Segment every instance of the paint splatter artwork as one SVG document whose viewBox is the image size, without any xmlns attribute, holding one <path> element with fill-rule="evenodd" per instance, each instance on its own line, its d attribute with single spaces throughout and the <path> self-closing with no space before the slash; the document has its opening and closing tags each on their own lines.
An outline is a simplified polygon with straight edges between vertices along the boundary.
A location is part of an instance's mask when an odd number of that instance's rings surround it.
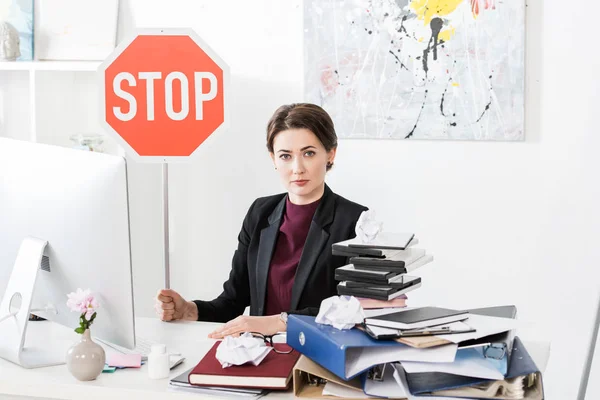
<svg viewBox="0 0 600 400">
<path fill-rule="evenodd" d="M 305 85 L 306 100 L 320 105 L 328 111 L 334 120 L 338 136 L 346 138 L 435 139 L 458 140 L 523 140 L 524 133 L 524 0 L 306 0 L 304 17 Z"/>
</svg>

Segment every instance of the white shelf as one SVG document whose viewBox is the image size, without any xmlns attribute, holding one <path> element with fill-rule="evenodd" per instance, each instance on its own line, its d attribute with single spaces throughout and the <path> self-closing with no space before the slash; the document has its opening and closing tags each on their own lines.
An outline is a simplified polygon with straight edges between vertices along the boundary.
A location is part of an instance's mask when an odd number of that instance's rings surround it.
<svg viewBox="0 0 600 400">
<path fill-rule="evenodd" d="M 0 62 L 0 70 L 11 71 L 89 71 L 96 71 L 101 62 L 102 61 L 38 61 L 20 62 Z"/>
</svg>

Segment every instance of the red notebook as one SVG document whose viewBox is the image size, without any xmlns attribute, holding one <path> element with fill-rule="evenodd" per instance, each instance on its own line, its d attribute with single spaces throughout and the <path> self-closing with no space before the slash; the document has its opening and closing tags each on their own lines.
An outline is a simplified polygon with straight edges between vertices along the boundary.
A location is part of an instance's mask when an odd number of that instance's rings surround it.
<svg viewBox="0 0 600 400">
<path fill-rule="evenodd" d="M 238 366 L 231 366 L 225 369 L 216 358 L 216 350 L 221 341 L 215 343 L 209 351 L 191 372 L 188 378 L 190 384 L 202 386 L 241 387 L 246 387 L 270 389 L 286 389 L 292 376 L 293 368 L 301 354 L 294 350 L 288 354 L 282 354 L 271 351 L 262 361 L 257 367 L 252 364 L 246 364 Z"/>
</svg>

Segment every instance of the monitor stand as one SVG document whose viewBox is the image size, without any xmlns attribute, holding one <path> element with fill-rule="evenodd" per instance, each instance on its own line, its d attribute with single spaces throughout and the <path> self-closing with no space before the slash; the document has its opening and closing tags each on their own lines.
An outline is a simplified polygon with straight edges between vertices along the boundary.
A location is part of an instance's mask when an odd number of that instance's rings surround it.
<svg viewBox="0 0 600 400">
<path fill-rule="evenodd" d="M 4 295 L 0 304 L 0 331 L 2 335 L 0 342 L 0 357 L 26 368 L 33 368 L 64 364 L 66 359 L 65 349 L 55 347 L 50 343 L 40 343 L 40 347 L 24 347 L 29 316 L 32 311 L 31 306 L 35 284 L 47 241 L 27 236 L 22 242 Z"/>
</svg>

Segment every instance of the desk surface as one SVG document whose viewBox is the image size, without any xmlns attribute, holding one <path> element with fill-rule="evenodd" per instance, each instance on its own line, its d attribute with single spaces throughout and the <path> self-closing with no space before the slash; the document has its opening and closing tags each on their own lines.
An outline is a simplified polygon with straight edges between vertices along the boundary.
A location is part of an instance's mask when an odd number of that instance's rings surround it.
<svg viewBox="0 0 600 400">
<path fill-rule="evenodd" d="M 183 399 L 216 398 L 202 394 L 170 391 L 168 379 L 156 380 L 149 379 L 145 365 L 138 369 L 130 369 L 118 370 L 113 373 L 102 373 L 95 381 L 81 382 L 72 377 L 65 365 L 34 369 L 25 369 L 0 358 L 0 395 L 15 395 L 55 399 L 75 399 L 79 400 L 106 399 L 112 400 L 126 398 L 130 400 L 140 398 L 151 400 L 156 399 Z M 170 379 L 193 367 L 211 347 L 214 340 L 208 339 L 207 334 L 220 324 L 191 322 L 163 322 L 156 318 L 137 318 L 136 323 L 137 334 L 150 340 L 166 344 L 169 352 L 176 353 L 180 352 L 186 359 L 182 364 L 171 370 Z M 41 338 L 50 344 L 52 340 L 62 343 L 75 343 L 79 338 L 72 330 L 44 321 L 28 324 L 28 337 L 34 339 Z M 544 371 L 550 349 L 547 343 L 525 341 L 527 347 L 539 368 Z M 274 392 L 268 395 L 268 400 L 294 399 L 291 389 L 286 392 Z"/>
<path fill-rule="evenodd" d="M 95 381 L 81 382 L 75 379 L 68 371 L 66 365 L 33 369 L 25 369 L 0 358 L 0 395 L 16 395 L 54 399 L 75 399 L 80 400 L 103 399 L 134 399 L 141 398 L 150 400 L 157 399 L 185 399 L 214 398 L 216 397 L 184 392 L 169 391 L 169 379 L 155 380 L 149 379 L 146 364 L 139 369 L 128 369 L 118 370 L 113 373 L 102 373 Z M 220 324 L 191 322 L 163 322 L 156 318 L 137 318 L 136 323 L 136 335 L 158 342 L 166 344 L 169 352 L 182 354 L 186 359 L 183 363 L 172 370 L 169 378 L 172 378 L 193 367 L 211 347 L 214 340 L 206 338 L 208 334 Z M 34 338 L 39 335 L 63 343 L 67 341 L 72 344 L 79 340 L 78 335 L 71 330 L 45 321 L 28 323 L 28 335 Z M 269 394 L 269 399 L 293 399 L 291 389 L 285 392 Z"/>
</svg>

